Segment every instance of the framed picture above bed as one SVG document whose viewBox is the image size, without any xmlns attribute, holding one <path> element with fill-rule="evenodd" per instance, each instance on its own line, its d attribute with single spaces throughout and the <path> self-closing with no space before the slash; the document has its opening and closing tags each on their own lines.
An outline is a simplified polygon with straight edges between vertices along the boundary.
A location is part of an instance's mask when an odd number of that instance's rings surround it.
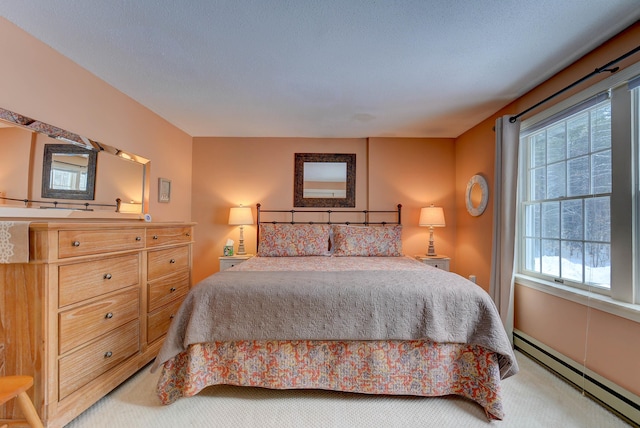
<svg viewBox="0 0 640 428">
<path fill-rule="evenodd" d="M 296 153 L 294 167 L 294 207 L 355 207 L 355 183 L 356 154 L 304 153 Z"/>
</svg>

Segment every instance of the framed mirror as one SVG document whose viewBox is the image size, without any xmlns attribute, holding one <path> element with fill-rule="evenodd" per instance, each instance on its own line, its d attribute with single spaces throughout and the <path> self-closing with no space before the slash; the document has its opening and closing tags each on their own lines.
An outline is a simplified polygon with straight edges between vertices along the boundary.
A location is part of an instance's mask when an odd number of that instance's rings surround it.
<svg viewBox="0 0 640 428">
<path fill-rule="evenodd" d="M 45 144 L 43 160 L 42 198 L 57 198 L 87 200 L 93 200 L 95 193 L 95 184 L 97 157 L 97 151 L 70 144 Z"/>
<path fill-rule="evenodd" d="M 294 207 L 355 207 L 355 154 L 298 153 L 296 152 L 294 170 Z"/>
<path fill-rule="evenodd" d="M 136 213 L 148 212 L 150 181 L 150 160 L 138 155 L 0 107 L 0 152 L 12 154 L 0 159 L 0 169 L 3 173 L 3 192 L 6 196 L 0 203 L 7 199 L 11 205 L 23 205 L 27 208 L 50 208 L 51 203 L 55 208 L 59 204 L 65 208 L 98 211 L 112 211 L 118 208 L 117 200 L 136 206 Z M 74 188 L 70 183 L 62 184 L 62 164 L 76 164 L 79 160 L 78 153 L 82 153 L 87 165 L 86 175 L 77 165 L 69 168 L 67 180 L 77 177 L 78 186 Z M 55 173 L 58 184 L 52 185 L 52 168 Z M 44 148 L 49 145 L 57 147 L 52 152 Z M 73 203 L 75 199 L 83 202 Z"/>
<path fill-rule="evenodd" d="M 485 210 L 488 202 L 489 192 L 487 181 L 482 175 L 474 175 L 469 181 L 467 185 L 465 197 L 467 211 L 473 216 L 480 216 Z"/>
</svg>

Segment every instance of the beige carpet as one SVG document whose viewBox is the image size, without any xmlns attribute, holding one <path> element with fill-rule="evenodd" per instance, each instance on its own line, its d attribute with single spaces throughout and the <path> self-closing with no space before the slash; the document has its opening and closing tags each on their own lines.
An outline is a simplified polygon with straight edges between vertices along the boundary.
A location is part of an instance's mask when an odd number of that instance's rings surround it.
<svg viewBox="0 0 640 428">
<path fill-rule="evenodd" d="M 155 395 L 156 374 L 151 374 L 147 367 L 93 406 L 68 425 L 69 428 L 130 427 L 221 427 L 279 427 L 445 427 L 546 428 L 595 427 L 599 428 L 628 427 L 624 422 L 522 354 L 517 352 L 521 372 L 503 382 L 503 393 L 506 416 L 505 420 L 488 422 L 481 407 L 470 401 L 455 397 L 433 398 L 372 396 L 320 391 L 282 391 L 222 386 L 210 387 L 194 397 L 184 398 L 169 406 L 161 406 Z"/>
</svg>

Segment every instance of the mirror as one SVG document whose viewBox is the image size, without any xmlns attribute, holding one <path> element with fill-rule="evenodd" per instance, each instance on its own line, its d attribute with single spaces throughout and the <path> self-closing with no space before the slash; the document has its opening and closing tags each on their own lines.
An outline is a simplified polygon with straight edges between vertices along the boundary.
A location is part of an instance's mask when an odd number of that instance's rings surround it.
<svg viewBox="0 0 640 428">
<path fill-rule="evenodd" d="M 42 198 L 58 198 L 88 200 L 94 200 L 97 152 L 79 146 L 60 144 L 45 144 L 43 164 L 42 193 Z"/>
<path fill-rule="evenodd" d="M 28 208 L 63 208 L 88 210 L 117 211 L 118 199 L 138 208 L 136 213 L 145 213 L 148 209 L 150 161 L 133 153 L 127 152 L 5 109 L 0 108 L 0 155 L 0 204 L 19 205 Z M 86 161 L 86 170 L 78 163 Z M 83 200 L 88 202 L 72 202 L 75 200 Z"/>
<path fill-rule="evenodd" d="M 473 216 L 479 216 L 485 211 L 488 201 L 489 191 L 486 179 L 480 175 L 474 175 L 469 181 L 467 185 L 465 197 L 467 211 Z"/>
<path fill-rule="evenodd" d="M 355 154 L 295 153 L 294 190 L 294 207 L 355 207 Z"/>
<path fill-rule="evenodd" d="M 347 171 L 346 162 L 336 162 L 332 163 L 320 162 L 305 162 L 303 174 L 303 198 L 328 198 L 333 199 L 346 198 L 346 175 Z"/>
</svg>

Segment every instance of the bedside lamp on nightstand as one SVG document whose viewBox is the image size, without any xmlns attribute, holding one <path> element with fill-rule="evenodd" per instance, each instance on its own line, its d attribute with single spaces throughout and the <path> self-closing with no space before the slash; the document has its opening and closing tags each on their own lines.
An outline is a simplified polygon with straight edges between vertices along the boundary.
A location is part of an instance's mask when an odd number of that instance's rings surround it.
<svg viewBox="0 0 640 428">
<path fill-rule="evenodd" d="M 429 240 L 429 244 L 427 254 L 427 256 L 436 256 L 433 234 L 433 227 L 444 227 L 445 223 L 444 212 L 442 207 L 436 207 L 432 205 L 428 207 L 422 207 L 419 220 L 419 226 L 428 226 L 430 231 Z"/>
<path fill-rule="evenodd" d="M 246 253 L 244 245 L 243 228 L 246 225 L 253 225 L 253 217 L 252 212 L 250 207 L 244 207 L 241 205 L 238 207 L 234 207 L 230 209 L 229 218 L 229 225 L 240 225 L 240 234 L 237 255 L 246 255 Z"/>
</svg>

